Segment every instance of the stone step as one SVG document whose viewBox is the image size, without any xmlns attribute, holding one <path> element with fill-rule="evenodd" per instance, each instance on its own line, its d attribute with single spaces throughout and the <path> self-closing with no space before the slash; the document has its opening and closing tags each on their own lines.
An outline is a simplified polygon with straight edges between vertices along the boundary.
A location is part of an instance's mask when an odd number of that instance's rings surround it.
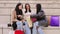
<svg viewBox="0 0 60 34">
<path fill-rule="evenodd" d="M 46 15 L 60 15 L 60 9 L 43 9 Z M 2 9 L 0 7 L 0 15 L 11 15 L 14 10 L 14 8 L 12 9 L 4 9 L 6 8 Z M 31 9 L 32 11 L 32 13 L 36 13 L 36 9 Z M 26 9 L 23 9 L 23 13 L 25 10 Z"/>
<path fill-rule="evenodd" d="M 0 16 L 0 24 L 6 24 L 10 23 L 10 16 Z"/>
<path fill-rule="evenodd" d="M 0 16 L 0 24 L 5 24 L 12 23 L 12 19 L 11 18 L 13 17 L 9 16 Z M 48 15 L 46 16 L 48 21 L 49 21 L 48 23 L 50 24 L 50 20 L 51 17 L 52 16 Z M 59 22 L 60 20 L 60 15 L 59 17 Z M 60 25 L 60 22 L 59 23 Z"/>
<path fill-rule="evenodd" d="M 60 27 L 46 27 L 48 28 L 44 28 L 44 30 L 42 29 L 44 33 L 45 34 L 60 34 Z M 12 32 L 14 31 L 12 29 L 7 27 L 8 28 L 4 27 L 6 28 L 3 28 L 3 34 L 9 34 L 10 30 Z M 2 28 L 0 26 L 0 34 L 2 34 Z"/>
<path fill-rule="evenodd" d="M 60 1 L 58 0 L 0 0 L 1 1 Z"/>
<path fill-rule="evenodd" d="M 29 4 L 34 3 L 34 4 L 37 3 L 45 3 L 43 4 L 48 3 L 60 3 L 60 0 L 58 1 L 53 0 L 51 1 L 45 1 L 41 0 L 43 1 L 0 1 L 0 3 L 6 3 L 4 4 L 8 3 L 6 4 L 11 3 L 9 4 L 15 3 L 19 3 L 20 2 L 24 4 L 27 3 L 31 3 Z"/>
<path fill-rule="evenodd" d="M 11 22 L 12 20 L 12 16 L 6 15 L 0 15 L 0 24 L 4 24 L 13 23 Z M 47 15 L 47 19 L 49 16 L 49 19 L 51 15 Z"/>
<path fill-rule="evenodd" d="M 2 8 L 4 9 L 0 9 L 0 15 L 4 15 L 2 14 L 6 15 L 4 14 L 9 15 L 10 15 L 10 11 L 11 13 L 10 9 L 8 9 Z"/>
<path fill-rule="evenodd" d="M 50 4 L 46 3 L 48 4 L 41 4 L 42 6 L 42 8 L 47 9 L 60 9 L 60 2 L 59 4 L 55 4 L 55 3 Z M 9 3 L 7 4 L 2 3 L 1 5 L 0 3 L 0 8 L 15 8 L 17 4 L 12 4 L 14 3 L 10 4 Z M 36 8 L 36 4 L 32 4 L 34 3 L 30 4 L 31 8 Z M 23 8 L 25 8 L 25 4 L 23 4 Z"/>
<path fill-rule="evenodd" d="M 31 8 L 35 8 L 37 3 L 40 3 L 42 6 L 42 8 L 49 9 L 49 8 L 52 9 L 60 9 L 59 5 L 60 7 L 60 1 L 27 1 L 29 2 L 25 1 L 0 1 L 0 8 L 15 8 L 16 4 L 20 2 L 24 4 L 22 5 L 25 6 L 25 3 L 29 3 L 31 6 Z M 53 7 L 52 8 L 52 6 L 53 6 Z"/>
</svg>

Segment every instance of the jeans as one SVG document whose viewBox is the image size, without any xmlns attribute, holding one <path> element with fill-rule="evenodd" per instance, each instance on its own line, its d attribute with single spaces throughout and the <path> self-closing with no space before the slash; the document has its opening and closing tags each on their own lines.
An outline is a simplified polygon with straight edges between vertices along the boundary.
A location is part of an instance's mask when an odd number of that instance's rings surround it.
<svg viewBox="0 0 60 34">
<path fill-rule="evenodd" d="M 17 30 L 23 30 L 23 25 L 22 21 L 18 21 L 16 22 L 17 26 Z"/>
<path fill-rule="evenodd" d="M 38 25 L 38 21 L 37 22 L 33 23 L 33 33 L 32 34 L 44 34 L 44 32 L 43 32 L 41 27 L 37 28 L 37 26 L 40 26 Z M 37 28 L 37 29 L 36 28 Z"/>
<path fill-rule="evenodd" d="M 26 25 L 22 25 L 24 24 L 20 21 L 17 21 L 16 25 L 17 23 L 17 29 L 20 30 L 24 30 L 25 32 L 25 34 L 31 34 L 31 31 L 26 20 L 24 23 Z"/>
</svg>

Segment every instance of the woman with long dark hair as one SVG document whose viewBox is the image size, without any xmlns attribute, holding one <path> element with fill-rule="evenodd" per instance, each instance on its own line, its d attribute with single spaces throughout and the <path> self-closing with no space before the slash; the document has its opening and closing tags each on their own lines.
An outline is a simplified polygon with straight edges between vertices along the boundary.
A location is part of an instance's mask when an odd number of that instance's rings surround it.
<svg viewBox="0 0 60 34">
<path fill-rule="evenodd" d="M 23 30 L 22 25 L 23 14 L 22 9 L 22 4 L 20 3 L 18 3 L 15 8 L 15 9 L 12 14 L 12 19 L 13 25 L 12 25 L 14 30 L 18 29 Z M 19 26 L 19 24 L 20 24 L 20 25 Z"/>
<path fill-rule="evenodd" d="M 48 21 L 47 23 L 46 17 L 43 10 L 42 11 L 41 4 L 37 4 L 36 7 L 36 12 L 37 18 L 36 16 L 37 20 L 33 25 L 33 34 L 38 34 L 36 33 L 40 34 L 44 34 L 43 30 L 42 32 L 42 27 L 47 25 Z"/>
<path fill-rule="evenodd" d="M 15 22 L 13 25 L 14 30 L 22 30 L 23 31 L 24 29 L 25 33 L 26 34 L 30 34 L 29 25 L 28 27 L 27 21 L 25 21 L 22 9 L 23 7 L 21 3 L 18 3 L 16 6 L 16 7 L 12 14 L 12 21 Z M 23 26 L 24 26 L 24 27 L 23 28 Z"/>
<path fill-rule="evenodd" d="M 30 12 L 31 13 L 30 5 L 27 3 L 25 5 L 25 11 L 26 9 L 25 13 Z"/>
<path fill-rule="evenodd" d="M 30 27 L 32 33 L 32 23 L 30 18 L 31 12 L 31 8 L 29 4 L 27 2 L 25 5 L 25 15 L 24 13 L 25 18 L 28 23 L 29 28 Z"/>
<path fill-rule="evenodd" d="M 25 18 L 27 21 L 30 28 L 32 27 L 32 22 L 30 20 L 31 11 L 30 6 L 27 2 L 25 5 L 25 15 L 26 17 Z"/>
</svg>

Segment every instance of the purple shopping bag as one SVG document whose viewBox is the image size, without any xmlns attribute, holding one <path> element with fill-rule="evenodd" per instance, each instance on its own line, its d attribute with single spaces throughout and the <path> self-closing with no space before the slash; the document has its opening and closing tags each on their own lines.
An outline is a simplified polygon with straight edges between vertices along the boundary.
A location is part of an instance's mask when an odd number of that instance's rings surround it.
<svg viewBox="0 0 60 34">
<path fill-rule="evenodd" d="M 51 20 L 50 25 L 53 26 L 59 26 L 59 16 L 51 16 Z"/>
<path fill-rule="evenodd" d="M 59 17 L 59 27 L 60 25 L 60 15 Z"/>
</svg>

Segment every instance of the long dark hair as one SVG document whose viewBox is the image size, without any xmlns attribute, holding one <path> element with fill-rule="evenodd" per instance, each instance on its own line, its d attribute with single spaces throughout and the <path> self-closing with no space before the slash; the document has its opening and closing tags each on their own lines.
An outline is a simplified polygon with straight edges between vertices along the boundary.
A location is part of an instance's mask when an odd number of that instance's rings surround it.
<svg viewBox="0 0 60 34">
<path fill-rule="evenodd" d="M 25 11 L 26 9 L 25 13 L 27 13 L 27 10 L 26 5 L 28 5 L 29 7 L 29 12 L 31 12 L 30 5 L 27 3 L 25 5 Z"/>
<path fill-rule="evenodd" d="M 16 5 L 16 6 L 15 10 L 17 14 L 18 16 L 18 14 L 22 15 L 23 14 L 22 9 L 19 9 L 19 6 L 23 4 L 19 3 Z"/>
<path fill-rule="evenodd" d="M 37 13 L 41 11 L 41 4 L 37 4 L 36 6 L 37 14 L 39 14 Z"/>
</svg>

